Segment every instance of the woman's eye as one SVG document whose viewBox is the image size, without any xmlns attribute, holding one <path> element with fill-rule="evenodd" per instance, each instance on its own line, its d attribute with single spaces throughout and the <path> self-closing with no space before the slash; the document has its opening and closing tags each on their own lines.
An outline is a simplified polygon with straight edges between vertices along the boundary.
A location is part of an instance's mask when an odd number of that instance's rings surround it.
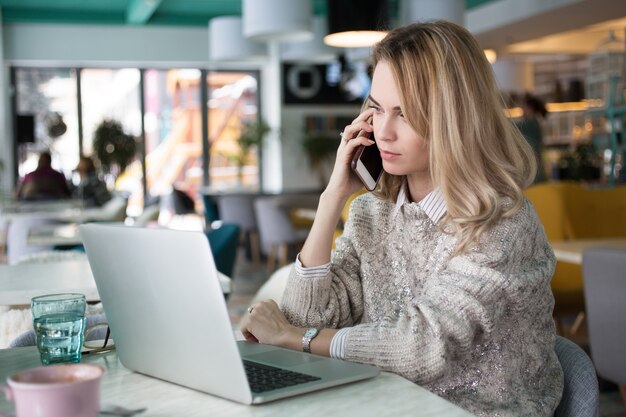
<svg viewBox="0 0 626 417">
<path fill-rule="evenodd" d="M 378 107 L 373 105 L 369 105 L 368 108 L 371 109 L 375 109 L 373 110 L 377 113 L 380 113 L 381 111 L 382 110 Z"/>
</svg>

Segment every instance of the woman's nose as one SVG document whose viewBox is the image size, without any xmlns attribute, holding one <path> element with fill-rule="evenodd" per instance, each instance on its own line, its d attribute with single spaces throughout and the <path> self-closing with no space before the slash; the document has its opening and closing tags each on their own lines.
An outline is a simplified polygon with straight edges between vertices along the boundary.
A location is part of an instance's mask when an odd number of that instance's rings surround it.
<svg viewBox="0 0 626 417">
<path fill-rule="evenodd" d="M 387 118 L 383 118 L 379 121 L 378 126 L 375 126 L 374 132 L 376 136 L 376 140 L 386 141 L 395 140 L 395 130 L 391 121 Z"/>
</svg>

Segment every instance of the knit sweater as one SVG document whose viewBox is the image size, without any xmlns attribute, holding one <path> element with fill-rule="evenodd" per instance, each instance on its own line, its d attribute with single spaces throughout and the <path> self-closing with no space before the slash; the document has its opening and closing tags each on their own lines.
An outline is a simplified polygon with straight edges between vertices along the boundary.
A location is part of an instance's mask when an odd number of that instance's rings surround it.
<svg viewBox="0 0 626 417">
<path fill-rule="evenodd" d="M 411 380 L 479 416 L 551 416 L 560 400 L 563 386 L 562 371 L 554 350 L 555 330 L 552 315 L 554 300 L 549 286 L 556 260 L 531 203 L 525 201 L 521 210 L 497 223 L 468 252 L 453 256 L 457 238 L 435 225 L 417 203 L 405 203 L 394 212 L 394 202 L 383 201 L 368 193 L 353 201 L 343 235 L 337 239 L 329 272 L 323 277 L 312 278 L 292 270 L 282 301 L 282 309 L 290 323 L 303 327 L 351 328 L 345 337 L 344 359 L 378 366 L 381 370 L 393 372 Z"/>
</svg>

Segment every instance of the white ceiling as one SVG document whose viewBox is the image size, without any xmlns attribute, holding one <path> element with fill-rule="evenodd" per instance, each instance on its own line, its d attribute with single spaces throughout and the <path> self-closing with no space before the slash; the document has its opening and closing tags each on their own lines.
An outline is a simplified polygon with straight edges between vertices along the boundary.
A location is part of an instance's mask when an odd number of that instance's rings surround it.
<svg viewBox="0 0 626 417">
<path fill-rule="evenodd" d="M 507 53 L 518 54 L 586 54 L 608 47 L 608 41 L 611 31 L 613 31 L 615 44 L 624 50 L 626 29 L 626 17 L 591 25 L 577 30 L 573 30 L 513 44 L 505 48 Z"/>
<path fill-rule="evenodd" d="M 608 37 L 610 29 L 616 31 L 617 36 L 623 40 L 626 32 L 626 0 L 500 0 L 472 10 L 467 13 L 467 26 L 485 48 L 493 48 L 500 54 L 514 53 L 519 54 L 587 54 L 596 50 L 599 44 Z"/>
</svg>

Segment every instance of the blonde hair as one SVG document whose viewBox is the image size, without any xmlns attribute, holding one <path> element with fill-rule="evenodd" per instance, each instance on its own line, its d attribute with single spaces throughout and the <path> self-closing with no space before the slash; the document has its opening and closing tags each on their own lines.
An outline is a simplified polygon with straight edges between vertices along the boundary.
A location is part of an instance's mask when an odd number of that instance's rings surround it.
<svg viewBox="0 0 626 417">
<path fill-rule="evenodd" d="M 515 126 L 505 116 L 503 111 L 504 103 L 496 85 L 491 67 L 474 37 L 461 26 L 445 21 L 437 21 L 403 26 L 392 31 L 373 48 L 373 66 L 382 61 L 390 65 L 400 96 L 400 102 L 404 116 L 413 129 L 428 142 L 430 162 L 430 174 L 434 185 L 440 188 L 447 205 L 447 213 L 442 224 L 451 224 L 458 239 L 457 253 L 467 250 L 470 244 L 477 241 L 479 236 L 503 216 L 510 216 L 521 208 L 523 201 L 523 190 L 535 178 L 536 162 L 532 150 Z M 394 201 L 405 178 L 384 173 L 376 192 L 378 196 Z M 512 206 L 502 207 L 502 196 L 509 196 L 513 201 Z"/>
</svg>

